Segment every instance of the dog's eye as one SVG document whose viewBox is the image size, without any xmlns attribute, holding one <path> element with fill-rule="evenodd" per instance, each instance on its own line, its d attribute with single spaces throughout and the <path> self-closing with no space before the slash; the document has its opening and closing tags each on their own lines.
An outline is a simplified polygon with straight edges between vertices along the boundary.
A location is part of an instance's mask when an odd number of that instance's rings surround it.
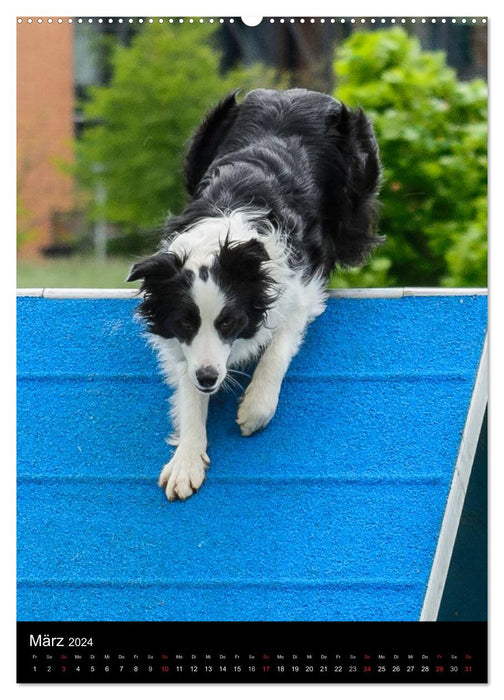
<svg viewBox="0 0 504 700">
<path fill-rule="evenodd" d="M 234 317 L 225 317 L 217 321 L 216 325 L 220 333 L 224 335 L 224 336 L 228 336 L 233 333 L 236 325 Z"/>
</svg>

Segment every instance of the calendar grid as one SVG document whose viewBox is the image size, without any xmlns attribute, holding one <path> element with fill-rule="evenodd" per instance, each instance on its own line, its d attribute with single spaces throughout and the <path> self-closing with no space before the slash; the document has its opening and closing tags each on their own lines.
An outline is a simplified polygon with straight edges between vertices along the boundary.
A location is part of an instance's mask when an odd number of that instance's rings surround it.
<svg viewBox="0 0 504 700">
<path fill-rule="evenodd" d="M 462 623 L 218 623 L 84 623 L 26 623 L 18 623 L 18 683 L 125 682 L 129 683 L 214 682 L 294 682 L 325 683 L 351 682 L 452 683 L 482 683 L 487 681 L 487 623 Z"/>
</svg>

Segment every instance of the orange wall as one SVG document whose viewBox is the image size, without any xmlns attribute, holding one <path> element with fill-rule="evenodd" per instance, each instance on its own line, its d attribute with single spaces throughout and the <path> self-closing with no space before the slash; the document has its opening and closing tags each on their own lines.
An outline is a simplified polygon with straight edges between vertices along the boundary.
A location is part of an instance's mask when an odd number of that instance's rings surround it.
<svg viewBox="0 0 504 700">
<path fill-rule="evenodd" d="M 35 21 L 29 25 L 24 17 L 23 22 L 17 25 L 17 174 L 18 196 L 18 234 L 22 243 L 19 249 L 19 255 L 25 257 L 40 254 L 40 249 L 50 241 L 51 214 L 54 209 L 67 210 L 73 207 L 73 178 L 61 173 L 54 161 L 58 158 L 69 162 L 72 157 L 71 143 L 73 136 L 73 27 L 65 20 L 61 25 L 56 22 L 49 24 L 46 18 L 40 25 Z M 27 230 L 34 233 L 27 239 L 25 234 Z"/>
</svg>

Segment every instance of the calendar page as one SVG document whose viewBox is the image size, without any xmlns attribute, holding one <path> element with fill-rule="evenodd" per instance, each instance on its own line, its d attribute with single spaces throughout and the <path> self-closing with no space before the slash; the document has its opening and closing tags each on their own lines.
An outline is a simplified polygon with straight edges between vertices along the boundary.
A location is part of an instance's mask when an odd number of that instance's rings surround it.
<svg viewBox="0 0 504 700">
<path fill-rule="evenodd" d="M 487 18 L 479 16 L 433 17 L 391 16 L 156 17 L 119 15 L 98 17 L 21 16 L 17 18 L 17 547 L 17 683 L 487 683 Z"/>
</svg>

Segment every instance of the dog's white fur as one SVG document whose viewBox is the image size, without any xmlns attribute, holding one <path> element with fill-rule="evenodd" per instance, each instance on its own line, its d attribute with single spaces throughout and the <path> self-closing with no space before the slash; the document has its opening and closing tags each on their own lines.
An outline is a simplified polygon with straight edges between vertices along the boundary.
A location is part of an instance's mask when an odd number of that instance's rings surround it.
<svg viewBox="0 0 504 700">
<path fill-rule="evenodd" d="M 170 442 L 177 447 L 171 459 L 162 469 L 159 480 L 169 500 L 187 498 L 202 485 L 208 465 L 206 425 L 209 397 L 197 388 L 195 374 L 198 367 L 213 366 L 219 373 L 216 389 L 223 382 L 228 368 L 236 367 L 260 357 L 252 378 L 239 406 L 237 419 L 242 435 L 249 436 L 269 423 L 275 413 L 283 379 L 292 358 L 299 349 L 307 325 L 325 309 L 325 281 L 319 276 L 304 281 L 301 271 L 294 271 L 288 265 L 285 238 L 273 227 L 265 234 L 259 234 L 254 228 L 254 219 L 262 214 L 238 210 L 229 216 L 201 221 L 197 225 L 175 237 L 167 249 L 186 256 L 185 266 L 196 271 L 192 294 L 199 308 L 202 322 L 197 334 L 188 347 L 175 339 L 166 339 L 150 333 L 149 340 L 158 353 L 162 373 L 174 390 L 170 412 L 175 433 Z M 246 241 L 256 237 L 263 243 L 270 259 L 263 264 L 269 267 L 278 289 L 277 300 L 269 310 L 259 331 L 250 339 L 238 339 L 230 346 L 220 339 L 213 323 L 225 303 L 224 295 L 209 275 L 205 281 L 196 274 L 201 266 L 210 266 L 225 238 L 229 241 Z"/>
</svg>

